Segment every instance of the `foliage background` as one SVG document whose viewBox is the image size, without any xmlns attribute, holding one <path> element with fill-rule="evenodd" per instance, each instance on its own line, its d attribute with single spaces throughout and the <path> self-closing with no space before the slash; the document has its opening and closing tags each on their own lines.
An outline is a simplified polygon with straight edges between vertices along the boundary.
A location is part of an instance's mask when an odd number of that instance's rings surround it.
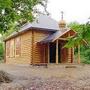
<svg viewBox="0 0 90 90">
<path fill-rule="evenodd" d="M 88 22 L 85 24 L 80 24 L 76 22 L 73 22 L 68 25 L 71 29 L 72 29 L 76 31 L 77 33 L 76 37 L 71 39 L 69 42 L 69 44 L 68 42 L 66 46 L 68 47 L 72 47 L 72 46 L 80 44 L 81 46 L 80 51 L 81 49 L 80 55 L 81 53 L 81 62 L 86 64 L 90 64 L 90 23 Z M 75 54 L 77 58 L 77 49 L 76 47 Z M 83 43 L 80 41 L 85 40 L 86 42 L 87 43 Z"/>
</svg>

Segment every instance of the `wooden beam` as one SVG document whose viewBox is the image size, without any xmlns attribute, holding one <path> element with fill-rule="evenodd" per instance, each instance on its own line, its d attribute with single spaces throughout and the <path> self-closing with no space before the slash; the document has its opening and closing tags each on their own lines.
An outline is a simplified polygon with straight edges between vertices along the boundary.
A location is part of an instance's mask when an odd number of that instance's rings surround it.
<svg viewBox="0 0 90 90">
<path fill-rule="evenodd" d="M 60 36 L 59 40 L 68 40 L 68 38 L 72 38 L 76 36 L 70 36 L 70 33 L 68 33 L 68 37 L 64 38 L 61 38 Z"/>
<path fill-rule="evenodd" d="M 59 40 L 65 40 L 65 41 L 69 39 L 65 38 L 59 38 Z"/>
<path fill-rule="evenodd" d="M 80 45 L 78 45 L 78 64 L 80 64 Z"/>
<path fill-rule="evenodd" d="M 42 63 L 45 63 L 45 45 L 43 45 L 43 51 L 44 55 L 43 58 L 44 62 Z"/>
<path fill-rule="evenodd" d="M 73 59 L 72 64 L 74 60 L 74 47 L 71 49 L 73 50 L 73 54 L 71 55 L 73 55 Z"/>
<path fill-rule="evenodd" d="M 56 64 L 58 64 L 58 40 L 56 40 Z"/>
<path fill-rule="evenodd" d="M 49 46 L 49 42 L 48 45 L 48 64 L 50 60 L 50 53 Z"/>
</svg>

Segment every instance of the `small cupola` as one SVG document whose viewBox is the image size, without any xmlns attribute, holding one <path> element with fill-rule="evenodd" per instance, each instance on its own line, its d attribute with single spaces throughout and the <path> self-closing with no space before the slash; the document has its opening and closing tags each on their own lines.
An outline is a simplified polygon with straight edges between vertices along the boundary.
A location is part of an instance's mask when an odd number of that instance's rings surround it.
<svg viewBox="0 0 90 90">
<path fill-rule="evenodd" d="M 63 21 L 63 10 L 61 13 L 61 19 L 59 23 L 59 28 L 66 28 L 66 23 L 64 19 Z"/>
</svg>

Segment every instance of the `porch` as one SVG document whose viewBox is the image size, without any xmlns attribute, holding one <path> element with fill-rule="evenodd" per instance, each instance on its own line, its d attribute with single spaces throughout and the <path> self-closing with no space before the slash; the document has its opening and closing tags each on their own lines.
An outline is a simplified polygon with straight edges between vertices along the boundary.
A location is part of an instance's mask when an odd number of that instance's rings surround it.
<svg viewBox="0 0 90 90">
<path fill-rule="evenodd" d="M 77 63 L 80 63 L 80 45 L 76 46 L 76 47 L 69 48 L 65 48 L 64 45 L 68 42 L 68 38 L 72 38 L 75 37 L 76 33 L 72 30 L 67 30 L 66 29 L 62 30 L 60 32 L 60 30 L 53 34 L 48 37 L 40 42 L 41 43 L 44 45 L 45 45 L 45 47 L 43 46 L 44 57 L 43 55 L 44 59 L 45 62 L 43 63 L 49 63 L 47 64 L 52 63 L 58 64 L 61 63 L 65 63 L 63 64 L 68 63 L 74 63 L 75 56 L 74 51 L 75 48 L 77 47 L 78 49 L 78 54 Z"/>
<path fill-rule="evenodd" d="M 68 41 L 62 38 L 60 38 L 58 39 L 57 40 L 53 42 L 47 43 L 47 47 L 43 47 L 44 49 L 44 55 L 45 53 L 44 57 L 44 61 L 47 61 L 48 64 L 62 64 L 60 63 L 65 64 L 70 64 L 71 63 L 72 64 L 73 63 L 74 65 L 75 62 L 78 63 L 79 65 L 80 61 L 80 45 L 77 46 L 78 50 L 78 57 L 76 61 L 74 62 L 75 58 L 75 52 L 74 51 L 75 47 L 71 48 L 65 48 L 64 46 L 67 42 Z"/>
</svg>

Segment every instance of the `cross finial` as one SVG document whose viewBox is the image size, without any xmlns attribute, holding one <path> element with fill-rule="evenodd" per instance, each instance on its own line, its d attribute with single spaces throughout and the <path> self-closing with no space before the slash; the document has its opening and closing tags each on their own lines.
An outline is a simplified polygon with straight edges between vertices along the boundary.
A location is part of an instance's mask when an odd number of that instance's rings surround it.
<svg viewBox="0 0 90 90">
<path fill-rule="evenodd" d="M 61 18 L 63 21 L 63 16 L 64 12 L 62 10 L 61 12 Z"/>
</svg>

